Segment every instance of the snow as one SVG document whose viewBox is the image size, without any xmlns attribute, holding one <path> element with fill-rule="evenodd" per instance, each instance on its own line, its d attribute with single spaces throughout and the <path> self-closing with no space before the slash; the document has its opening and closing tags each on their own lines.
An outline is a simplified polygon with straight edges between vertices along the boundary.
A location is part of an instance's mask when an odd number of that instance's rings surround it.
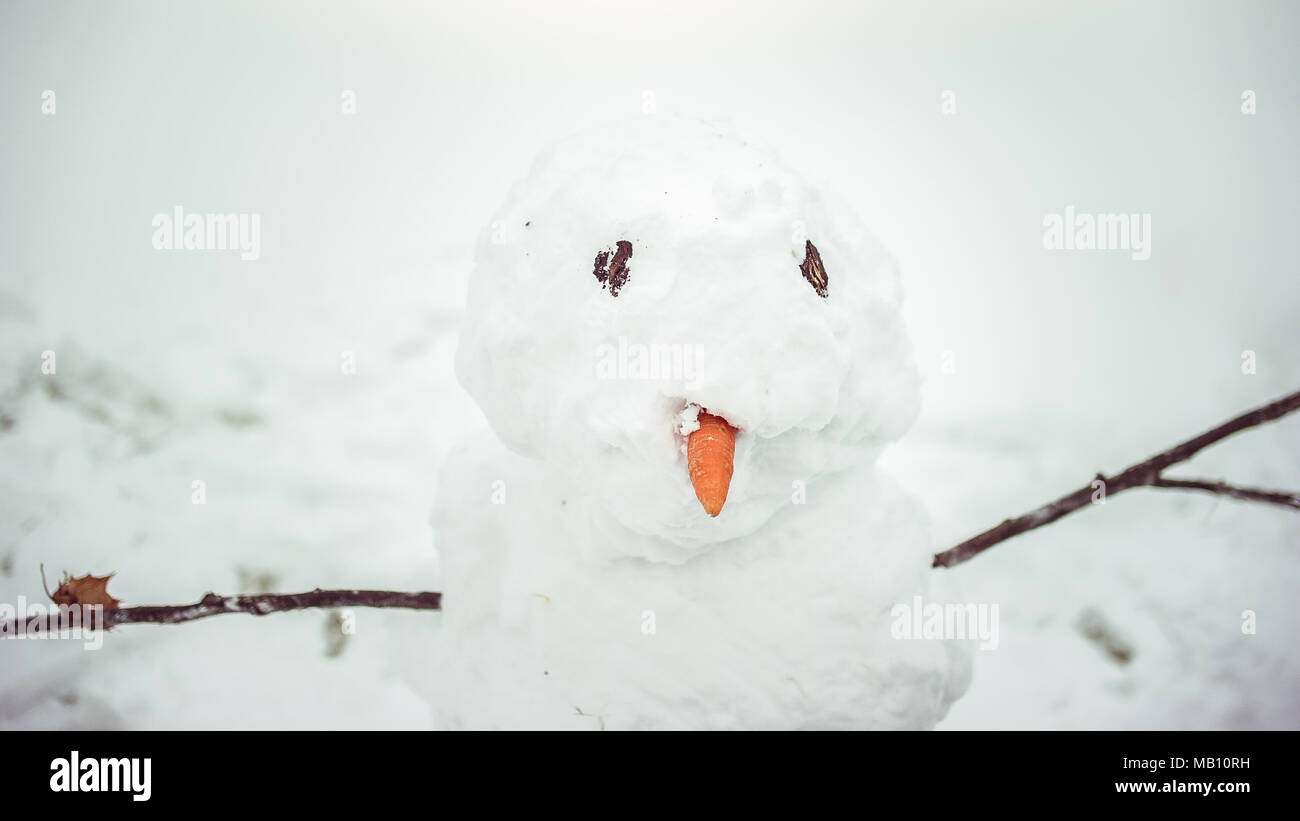
<svg viewBox="0 0 1300 821">
<path fill-rule="evenodd" d="M 693 432 L 699 429 L 698 415 L 701 409 L 698 405 L 688 402 L 677 417 L 674 429 L 684 440 Z M 686 444 L 683 440 L 680 452 L 685 453 Z"/>
<path fill-rule="evenodd" d="M 433 688 L 435 726 L 595 729 L 595 714 L 607 729 L 771 727 L 929 727 L 965 686 L 970 657 L 959 643 L 895 641 L 890 634 L 890 606 L 926 591 L 929 576 L 922 511 L 903 492 L 871 470 L 851 471 L 810 491 L 807 506 L 785 508 L 752 536 L 720 544 L 682 564 L 609 557 L 610 542 L 628 539 L 625 528 L 598 508 L 599 500 L 535 461 L 513 455 L 487 434 L 451 456 L 446 473 L 460 478 L 456 492 L 440 495 L 436 519 L 444 573 L 444 615 L 437 657 L 443 662 Z M 494 506 L 484 489 L 505 475 L 507 503 Z M 851 504 L 861 498 L 875 499 L 876 505 Z"/>
<path fill-rule="evenodd" d="M 344 588 L 440 589 L 430 509 L 482 487 L 439 486 L 437 465 L 487 423 L 454 378 L 455 353 L 477 237 L 542 146 L 608 107 L 639 113 L 652 91 L 657 114 L 687 91 L 770 143 L 815 193 L 838 191 L 898 260 L 904 320 L 922 378 L 919 417 L 878 462 L 929 513 L 931 544 L 945 547 L 1300 386 L 1294 269 L 1296 89 L 1295 9 L 1262 5 L 1228 17 L 1170 2 L 1149 4 L 1138 27 L 1086 8 L 1003 15 L 984 7 L 754 5 L 753 10 L 675 2 L 596 14 L 567 4 L 367 9 L 322 6 L 311 18 L 278 7 L 144 5 L 139 16 L 87 2 L 73 13 L 12 3 L 0 8 L 1 169 L 8 207 L 0 245 L 0 602 L 39 596 L 40 573 L 118 571 L 110 590 L 129 604 L 192 603 L 204 594 Z M 1300 728 L 1300 675 L 1295 654 L 1300 531 L 1291 512 L 1187 493 L 1135 490 L 1006 543 L 954 570 L 930 572 L 931 599 L 999 604 L 999 649 L 975 652 L 973 681 L 939 728 Z M 92 653 L 71 640 L 0 644 L 0 728 L 430 727 L 444 662 L 437 654 L 442 614 L 357 609 L 355 634 L 342 637 L 324 613 L 216 617 L 181 626 L 125 626 Z M 1294 488 L 1300 432 L 1290 418 L 1222 443 L 1171 474 Z M 150 218 L 180 205 L 192 211 L 262 213 L 260 259 L 241 263 L 236 252 L 152 250 Z M 1153 256 L 1043 250 L 1042 217 L 1072 205 L 1083 211 L 1152 213 Z M 631 635 L 596 633 L 613 647 L 671 639 L 677 597 L 653 576 L 632 591 L 657 600 L 638 609 Z M 1120 665 L 1078 628 L 1093 611 L 1135 648 L 1131 662 Z M 571 712 L 583 726 L 618 725 L 622 705 L 588 702 L 585 690 Z M 479 453 L 524 466 L 485 431 Z M 38 370 L 45 349 L 58 352 L 57 390 Z M 857 498 L 866 527 L 898 527 Z M 38 114 L 44 88 L 58 91 L 58 115 Z M 789 225 L 772 242 L 787 259 L 797 248 Z M 341 90 L 357 90 L 357 115 L 338 114 Z M 1259 92 L 1258 115 L 1239 113 L 1243 88 Z M 643 609 L 656 609 L 658 633 L 640 634 Z M 207 481 L 207 505 L 191 504 L 193 480 Z M 955 90 L 956 115 L 939 112 L 943 89 Z M 1244 349 L 1258 354 L 1258 373 L 1241 373 Z M 512 474 L 508 500 L 535 486 Z M 1258 632 L 1242 633 L 1242 611 L 1258 614 Z M 340 373 L 342 352 L 356 353 L 356 374 Z M 512 501 L 497 510 L 506 519 L 526 512 Z"/>
<path fill-rule="evenodd" d="M 649 119 L 637 113 L 583 131 L 546 150 L 494 217 L 506 236 L 485 234 L 479 244 L 457 358 L 457 373 L 508 447 L 541 465 L 524 465 L 481 443 L 449 460 L 434 522 L 444 576 L 443 657 L 458 674 L 441 676 L 434 711 L 442 726 L 576 726 L 574 705 L 599 704 L 607 727 L 930 727 L 967 684 L 965 647 L 893 641 L 889 632 L 891 606 L 926 591 L 932 546 L 924 533 L 924 513 L 871 468 L 874 457 L 906 428 L 916 413 L 918 382 L 898 310 L 898 278 L 890 258 L 849 211 L 828 202 L 753 140 L 696 116 L 661 113 Z M 690 407 L 704 407 L 738 427 L 735 474 L 722 515 L 707 517 L 691 489 L 679 432 Z M 601 346 L 621 337 L 650 347 L 699 346 L 698 370 L 651 379 L 599 372 L 591 363 Z M 602 287 L 586 263 L 615 240 L 631 241 L 630 275 L 616 297 Z M 796 225 L 816 243 L 828 271 L 830 298 L 820 297 L 799 271 L 805 244 L 789 245 Z M 802 484 L 808 500 L 791 501 Z"/>
<path fill-rule="evenodd" d="M 944 574 L 961 584 L 964 599 L 1000 603 L 1000 644 L 997 651 L 975 653 L 974 684 L 940 726 L 949 729 L 1015 728 L 1268 729 L 1299 725 L 1295 685 L 1300 679 L 1293 643 L 1300 620 L 1289 592 L 1300 577 L 1295 551 L 1299 535 L 1291 512 L 1204 495 L 1135 489 L 995 547 L 979 557 Z M 1088 483 L 1093 467 L 1124 467 L 1125 458 L 1097 462 L 1093 444 L 1111 437 L 1104 424 L 1050 415 L 1016 423 L 1038 433 L 1032 436 L 992 418 L 915 430 L 884 460 L 908 487 L 925 486 L 927 504 L 936 514 L 936 534 L 943 544 L 954 544 L 1014 513 Z M 1296 424 L 1284 422 L 1229 440 L 1170 474 L 1227 476 L 1265 486 L 1285 486 L 1297 440 Z M 1133 650 L 1132 660 L 1121 663 L 1085 635 L 1083 621 L 1096 615 Z M 1129 449 L 1131 463 L 1160 450 L 1185 436 L 1154 427 Z M 1184 433 L 1208 429 L 1231 415 L 1225 402 Z M 1261 626 L 1254 634 L 1243 633 L 1243 612 L 1256 612 Z M 1050 429 L 1068 425 L 1070 436 L 1053 436 Z M 979 477 L 983 489 L 972 489 L 970 477 Z"/>
<path fill-rule="evenodd" d="M 541 459 L 602 498 L 602 506 L 635 533 L 656 537 L 649 558 L 687 558 L 691 547 L 749 535 L 789 502 L 792 480 L 808 481 L 870 460 L 909 425 L 916 413 L 917 381 L 898 311 L 897 275 L 888 256 L 847 209 L 832 205 L 751 140 L 706 121 L 664 112 L 650 119 L 638 113 L 590 128 L 545 151 L 492 220 L 503 232 L 485 231 L 480 238 L 457 359 L 457 374 L 507 446 Z M 725 418 L 742 431 L 726 517 L 702 519 L 672 427 L 672 416 L 693 403 Z M 597 368 L 598 352 L 622 339 L 648 349 L 699 351 L 693 365 L 653 380 Z M 596 253 L 620 239 L 632 243 L 629 278 L 616 298 L 602 288 L 590 269 Z M 829 269 L 831 299 L 820 298 L 799 271 L 804 245 L 792 254 L 788 239 L 796 227 L 807 231 Z M 641 549 L 618 539 L 614 548 Z"/>
</svg>

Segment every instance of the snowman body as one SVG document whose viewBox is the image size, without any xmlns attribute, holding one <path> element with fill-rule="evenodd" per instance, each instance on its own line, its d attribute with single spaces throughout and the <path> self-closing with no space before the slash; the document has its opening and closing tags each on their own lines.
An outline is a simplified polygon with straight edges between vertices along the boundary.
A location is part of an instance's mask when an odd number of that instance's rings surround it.
<svg viewBox="0 0 1300 821">
<path fill-rule="evenodd" d="M 442 471 L 434 520 L 444 596 L 433 702 L 439 727 L 652 728 L 931 727 L 966 686 L 970 665 L 964 644 L 895 638 L 892 608 L 926 592 L 931 550 L 922 509 L 874 466 L 879 454 L 916 416 L 917 379 L 898 309 L 899 295 L 893 262 L 845 206 L 812 189 L 755 142 L 697 118 L 658 115 L 618 120 L 571 137 L 542 154 L 480 239 L 457 360 L 458 377 L 483 410 L 493 430 L 453 451 Z M 734 479 L 720 515 L 705 515 L 686 475 L 686 440 L 703 409 L 735 427 Z"/>
</svg>

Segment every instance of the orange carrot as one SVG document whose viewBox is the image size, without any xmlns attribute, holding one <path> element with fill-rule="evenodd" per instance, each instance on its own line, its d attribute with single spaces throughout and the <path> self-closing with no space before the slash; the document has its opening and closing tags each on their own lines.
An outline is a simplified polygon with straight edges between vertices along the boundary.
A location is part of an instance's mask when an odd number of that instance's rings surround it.
<svg viewBox="0 0 1300 821">
<path fill-rule="evenodd" d="M 716 517 L 720 512 L 726 500 L 733 471 L 736 429 L 724 419 L 701 410 L 698 415 L 699 428 L 689 434 L 687 445 L 687 459 L 689 476 L 698 499 L 709 516 Z"/>
</svg>

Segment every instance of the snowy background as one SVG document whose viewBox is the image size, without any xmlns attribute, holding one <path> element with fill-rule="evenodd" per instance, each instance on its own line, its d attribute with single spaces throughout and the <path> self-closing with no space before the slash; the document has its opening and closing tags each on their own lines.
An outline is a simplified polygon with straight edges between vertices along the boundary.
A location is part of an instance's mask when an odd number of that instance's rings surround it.
<svg viewBox="0 0 1300 821">
<path fill-rule="evenodd" d="M 345 587 L 438 589 L 430 516 L 441 455 L 484 421 L 453 379 L 452 360 L 473 242 L 539 147 L 602 113 L 687 98 L 729 112 L 735 124 L 778 148 L 789 164 L 847 197 L 900 262 L 909 326 L 925 381 L 921 419 L 884 462 L 927 506 L 941 548 L 1300 386 L 1300 275 L 1293 238 L 1300 213 L 1300 11 L 1293 3 L 879 4 L 698 3 L 521 3 L 4 3 L 0 21 L 0 601 L 41 597 L 39 572 L 118 572 L 111 589 L 128 604 L 187 603 L 205 593 Z M 945 575 L 965 599 L 1000 605 L 1000 648 L 977 653 L 974 683 L 941 728 L 1300 728 L 1300 522 L 1292 512 L 1197 495 L 1138 490 L 1011 542 Z M 125 627 L 94 653 L 71 641 L 0 643 L 0 728 L 426 727 L 434 613 L 356 611 L 357 633 L 342 639 L 326 613 L 313 611 L 256 619 L 231 615 L 182 627 Z M 1300 482 L 1300 418 L 1234 437 L 1172 473 L 1294 489 Z M 151 218 L 178 205 L 194 211 L 262 214 L 261 259 L 243 263 L 234 252 L 154 251 Z M 1082 211 L 1151 213 L 1153 256 L 1043 250 L 1042 218 L 1071 205 Z M 1134 651 L 1122 664 L 1079 629 L 1086 613 Z M 57 352 L 57 375 L 40 374 L 43 350 Z M 1258 633 L 1242 635 L 1241 612 L 1257 612 Z M 193 480 L 207 482 L 207 504 L 191 504 Z M 356 92 L 356 114 L 340 114 L 342 91 Z M 1243 90 L 1257 94 L 1257 115 L 1241 113 Z M 57 114 L 41 114 L 44 90 L 56 92 Z M 1257 374 L 1241 373 L 1244 350 L 1256 352 Z M 343 351 L 356 353 L 356 374 L 340 372 Z M 955 93 L 956 114 L 941 113 L 943 91 Z"/>
</svg>

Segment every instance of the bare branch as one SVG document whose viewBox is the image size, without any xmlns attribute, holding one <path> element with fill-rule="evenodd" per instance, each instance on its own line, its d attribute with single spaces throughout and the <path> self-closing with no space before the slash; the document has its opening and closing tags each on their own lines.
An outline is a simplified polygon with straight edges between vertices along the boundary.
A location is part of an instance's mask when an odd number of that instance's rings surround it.
<svg viewBox="0 0 1300 821">
<path fill-rule="evenodd" d="M 317 589 L 307 593 L 247 595 L 225 597 L 210 593 L 194 604 L 171 606 L 144 606 L 105 610 L 104 616 L 107 627 L 128 623 L 174 624 L 229 613 L 246 613 L 259 616 L 273 613 L 316 608 L 366 607 L 440 610 L 441 594 L 436 592 L 422 592 L 414 593 L 391 591 L 349 590 L 325 590 Z"/>
<path fill-rule="evenodd" d="M 1213 482 L 1201 480 L 1181 480 L 1160 478 L 1150 485 L 1156 488 L 1201 490 L 1208 492 L 1228 496 L 1242 500 L 1275 504 L 1300 509 L 1300 495 L 1289 492 L 1240 487 L 1221 482 Z"/>
<path fill-rule="evenodd" d="M 1099 474 L 1093 482 L 1031 512 L 1002 523 L 934 556 L 932 567 L 950 567 L 965 561 L 998 543 L 1050 523 L 1091 504 L 1096 490 L 1096 479 L 1104 483 L 1104 492 L 1107 497 L 1135 487 L 1196 490 L 1224 495 L 1246 501 L 1264 502 L 1300 509 L 1300 493 L 1261 490 L 1238 487 L 1222 482 L 1166 479 L 1161 474 L 1166 468 L 1189 459 L 1205 448 L 1241 431 L 1278 419 L 1300 409 L 1300 390 L 1259 408 L 1238 416 L 1210 430 L 1130 467 L 1110 479 Z"/>
<path fill-rule="evenodd" d="M 175 624 L 228 613 L 245 613 L 258 616 L 304 609 L 358 607 L 440 610 L 441 594 L 436 592 L 412 592 L 356 590 L 316 590 L 307 593 L 222 596 L 210 593 L 194 604 L 166 606 L 146 606 L 119 608 L 97 605 L 72 603 L 64 607 L 80 608 L 76 625 L 109 629 L 121 624 L 138 623 Z M 0 634 L 32 633 L 37 622 L 43 627 L 46 621 L 42 615 L 36 615 L 0 623 Z"/>
</svg>

